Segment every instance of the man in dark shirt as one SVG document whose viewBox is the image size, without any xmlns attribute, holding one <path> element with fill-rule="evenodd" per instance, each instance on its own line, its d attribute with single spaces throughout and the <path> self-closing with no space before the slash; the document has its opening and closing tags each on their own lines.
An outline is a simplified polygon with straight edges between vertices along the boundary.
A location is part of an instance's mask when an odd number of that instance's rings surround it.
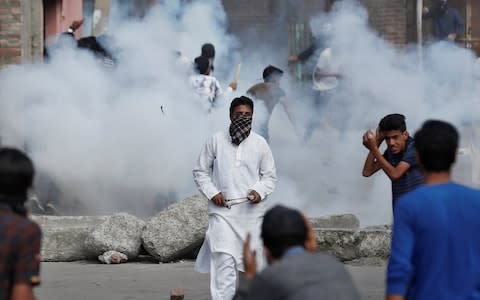
<svg viewBox="0 0 480 300">
<path fill-rule="evenodd" d="M 296 125 L 293 113 L 288 104 L 285 92 L 283 90 L 280 86 L 280 81 L 284 72 L 280 69 L 270 65 L 263 70 L 263 83 L 256 84 L 248 89 L 247 94 L 256 100 L 261 101 L 265 104 L 267 111 L 267 116 L 261 120 L 259 127 L 258 132 L 261 135 L 269 142 L 269 123 L 271 115 L 276 105 L 280 102 L 284 108 L 295 130 L 296 130 Z"/>
<path fill-rule="evenodd" d="M 448 7 L 447 0 L 439 0 L 436 7 L 431 11 L 427 8 L 424 9 L 423 18 L 425 19 L 432 18 L 434 25 L 434 35 L 435 39 L 440 40 L 447 40 L 454 41 L 463 33 L 465 28 L 465 24 L 460 14 L 456 9 Z"/>
<path fill-rule="evenodd" d="M 322 299 L 355 300 L 360 298 L 351 278 L 344 265 L 333 257 L 319 253 L 314 253 L 317 245 L 316 237 L 310 224 L 300 212 L 286 207 L 278 205 L 266 212 L 262 223 L 261 236 L 269 266 L 256 275 L 256 261 L 254 253 L 250 249 L 250 236 L 247 236 L 244 246 L 243 257 L 245 271 L 240 278 L 239 285 L 234 300 L 291 300 L 295 299 L 310 300 Z"/>
<path fill-rule="evenodd" d="M 382 169 L 392 182 L 392 207 L 394 208 L 397 200 L 400 196 L 414 189 L 423 183 L 423 177 L 416 160 L 416 154 L 413 141 L 406 129 L 405 117 L 400 114 L 391 114 L 386 116 L 380 121 L 376 134 L 368 130 L 363 136 L 363 144 L 369 151 L 363 169 L 362 175 L 368 177 Z M 379 148 L 384 139 L 388 147 L 382 156 Z"/>
<path fill-rule="evenodd" d="M 40 283 L 39 271 L 41 231 L 38 225 L 27 218 L 27 213 L 24 204 L 27 199 L 27 191 L 32 185 L 34 170 L 31 160 L 23 153 L 15 149 L 1 148 L 0 153 L 0 300 L 34 300 L 32 287 Z"/>
</svg>

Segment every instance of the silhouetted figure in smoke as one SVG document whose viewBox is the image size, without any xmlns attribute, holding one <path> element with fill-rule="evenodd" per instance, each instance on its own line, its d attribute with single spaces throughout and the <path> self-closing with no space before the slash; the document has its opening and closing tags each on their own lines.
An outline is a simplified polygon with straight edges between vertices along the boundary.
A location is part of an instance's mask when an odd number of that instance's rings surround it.
<svg viewBox="0 0 480 300">
<path fill-rule="evenodd" d="M 96 37 L 92 36 L 82 38 L 77 41 L 77 47 L 80 49 L 84 49 L 90 51 L 94 56 L 97 61 L 106 68 L 110 68 L 115 66 L 115 62 L 111 54 L 98 42 Z"/>
<path fill-rule="evenodd" d="M 296 132 L 297 129 L 294 115 L 288 104 L 285 92 L 280 86 L 280 82 L 284 72 L 280 69 L 270 65 L 264 69 L 262 75 L 264 82 L 262 83 L 256 84 L 247 90 L 247 94 L 251 96 L 257 101 L 261 101 L 265 104 L 267 111 L 267 116 L 261 118 L 261 124 L 260 122 L 258 133 L 264 137 L 269 143 L 269 123 L 271 115 L 275 107 L 279 103 L 281 103 L 285 110 Z"/>
<path fill-rule="evenodd" d="M 480 240 L 478 236 L 480 229 L 480 191 L 453 182 L 451 176 L 452 168 L 455 162 L 459 143 L 459 133 L 451 124 L 436 120 L 429 120 L 424 123 L 419 131 L 415 132 L 414 139 L 419 163 L 425 175 L 424 185 L 401 197 L 397 202 L 394 214 L 391 249 L 387 272 L 386 288 L 387 300 L 454 299 L 479 299 L 480 291 Z"/>
<path fill-rule="evenodd" d="M 82 25 L 84 20 L 74 21 L 67 31 L 59 35 L 57 39 L 56 43 L 53 48 L 54 52 L 63 48 L 75 48 L 87 50 L 92 53 L 95 58 L 101 65 L 105 67 L 110 68 L 114 66 L 116 62 L 111 53 L 107 49 L 104 45 L 108 43 L 112 39 L 104 35 L 97 38 L 94 36 L 84 37 L 77 40 L 75 39 L 74 32 Z M 45 52 L 47 59 L 50 58 L 50 53 Z M 99 42 L 99 41 L 103 41 L 103 45 Z"/>
<path fill-rule="evenodd" d="M 39 226 L 28 218 L 25 206 L 28 191 L 32 185 L 34 174 L 34 167 L 32 161 L 23 153 L 18 150 L 9 148 L 0 148 L 0 264 L 0 299 L 11 299 L 34 300 L 33 286 L 40 284 L 40 254 L 41 230 Z"/>
<path fill-rule="evenodd" d="M 220 105 L 219 101 L 224 95 L 223 91 L 218 81 L 215 77 L 211 75 L 210 62 L 208 58 L 203 56 L 199 56 L 194 60 L 194 64 L 196 73 L 190 76 L 190 83 L 193 88 L 195 92 L 199 97 L 202 106 L 205 112 L 209 113 L 215 106 Z M 231 82 L 228 87 L 226 93 L 228 94 L 237 89 L 237 82 Z"/>
<path fill-rule="evenodd" d="M 208 58 L 208 59 L 210 63 L 210 69 L 213 74 L 214 68 L 215 52 L 215 48 L 213 44 L 209 43 L 206 43 L 202 45 L 201 50 L 201 56 Z"/>
<path fill-rule="evenodd" d="M 350 275 L 343 264 L 333 257 L 316 252 L 317 246 L 316 238 L 310 223 L 299 211 L 278 205 L 265 212 L 261 228 L 261 237 L 269 266 L 257 275 L 256 256 L 250 249 L 250 235 L 246 238 L 243 251 L 243 263 L 245 267 L 245 271 L 240 277 L 239 285 L 234 300 L 313 300 L 322 299 L 355 300 L 360 298 Z"/>
<path fill-rule="evenodd" d="M 433 18 L 434 30 L 433 35 L 436 40 L 442 40 L 455 41 L 460 35 L 464 33 L 465 28 L 465 24 L 459 12 L 454 8 L 449 8 L 446 0 L 438 0 L 436 7 L 430 11 L 428 8 L 424 8 L 423 19 Z"/>
<path fill-rule="evenodd" d="M 409 135 L 406 127 L 405 116 L 398 114 L 391 114 L 384 117 L 379 124 L 375 134 L 369 130 L 363 135 L 363 144 L 369 151 L 363 167 L 362 175 L 368 177 L 374 174 L 381 169 L 382 169 L 392 182 L 392 208 L 394 208 L 399 197 L 415 189 L 423 183 L 423 176 L 417 162 L 414 141 Z M 387 146 L 387 148 L 383 154 L 380 152 L 379 148 L 384 139 Z"/>
<path fill-rule="evenodd" d="M 322 123 L 326 124 L 327 114 L 325 112 L 328 104 L 334 97 L 337 93 L 342 76 L 340 73 L 340 63 L 335 53 L 330 44 L 333 37 L 333 26 L 329 23 L 324 23 L 318 38 L 321 39 L 324 49 L 320 51 L 310 48 L 306 50 L 304 56 L 311 59 L 316 58 L 315 64 L 311 68 L 312 88 L 313 94 L 309 112 L 310 115 L 307 119 L 306 127 L 303 140 L 306 144 L 309 141 L 315 129 L 319 127 Z M 289 59 L 290 62 L 295 62 L 299 60 L 299 57 L 291 56 Z M 316 57 L 312 55 L 319 53 Z M 312 60 L 308 62 L 312 65 Z M 316 43 L 315 47 L 318 47 Z"/>
</svg>

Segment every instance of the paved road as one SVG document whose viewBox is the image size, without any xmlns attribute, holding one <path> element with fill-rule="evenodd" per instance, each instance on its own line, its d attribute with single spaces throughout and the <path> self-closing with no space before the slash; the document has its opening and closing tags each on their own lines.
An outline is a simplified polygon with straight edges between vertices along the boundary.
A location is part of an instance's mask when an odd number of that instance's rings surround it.
<svg viewBox="0 0 480 300">
<path fill-rule="evenodd" d="M 193 263 L 188 261 L 181 263 L 164 264 L 146 263 L 131 263 L 119 265 L 106 265 L 82 262 L 64 263 L 42 263 L 42 285 L 35 290 L 38 300 L 81 300 L 102 299 L 107 300 L 150 299 L 169 300 L 169 290 L 173 288 L 184 288 L 187 299 L 204 300 L 208 299 L 208 274 L 200 274 L 193 271 Z M 384 277 L 385 267 L 371 266 L 347 266 L 351 273 L 364 299 L 383 299 L 384 287 Z"/>
</svg>

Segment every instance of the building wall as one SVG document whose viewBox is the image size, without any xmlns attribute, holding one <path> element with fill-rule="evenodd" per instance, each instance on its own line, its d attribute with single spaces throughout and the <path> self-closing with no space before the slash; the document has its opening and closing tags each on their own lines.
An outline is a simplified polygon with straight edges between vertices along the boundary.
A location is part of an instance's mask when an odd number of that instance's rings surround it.
<svg viewBox="0 0 480 300">
<path fill-rule="evenodd" d="M 272 26 L 283 26 L 287 27 L 289 23 L 308 23 L 309 19 L 327 9 L 335 1 L 329 0 L 265 0 L 261 1 L 257 0 L 223 0 L 225 8 L 229 17 L 232 32 L 241 37 L 247 32 L 256 34 L 265 38 Z M 410 4 L 415 0 L 362 0 L 363 5 L 366 7 L 369 13 L 369 21 L 373 28 L 378 31 L 380 35 L 388 41 L 399 46 L 404 45 L 414 37 L 408 37 L 408 28 L 415 24 L 415 15 Z"/>
<path fill-rule="evenodd" d="M 407 38 L 408 17 L 410 12 L 408 11 L 407 0 L 362 0 L 369 13 L 369 21 L 372 27 L 377 30 L 382 37 L 393 44 L 399 46 L 405 45 L 407 42 L 408 36 Z M 415 18 L 412 18 L 411 21 L 415 21 Z"/>
<path fill-rule="evenodd" d="M 83 7 L 82 2 L 84 1 L 78 0 L 73 1 L 69 0 L 45 0 L 44 3 L 45 34 L 45 37 L 47 40 L 56 36 L 61 33 L 66 31 L 73 21 L 83 19 Z M 75 34 L 76 38 L 82 37 L 82 27 Z"/>
<path fill-rule="evenodd" d="M 21 0 L 0 0 L 0 66 L 8 64 L 13 64 L 22 62 L 22 32 L 23 16 L 21 4 Z"/>
</svg>

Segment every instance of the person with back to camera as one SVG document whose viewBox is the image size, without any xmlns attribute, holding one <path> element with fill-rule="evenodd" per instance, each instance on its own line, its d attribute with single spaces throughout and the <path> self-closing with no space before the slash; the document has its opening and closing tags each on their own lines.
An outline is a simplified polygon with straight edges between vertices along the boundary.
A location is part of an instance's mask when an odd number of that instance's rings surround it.
<svg viewBox="0 0 480 300">
<path fill-rule="evenodd" d="M 424 123 L 420 130 L 415 133 L 414 139 L 420 165 L 424 174 L 424 185 L 404 195 L 399 199 L 395 209 L 391 245 L 391 252 L 388 264 L 386 293 L 388 300 L 419 299 L 454 300 L 469 300 L 480 299 L 480 240 L 478 236 L 480 229 L 480 191 L 452 182 L 451 171 L 456 158 L 459 141 L 458 131 L 450 124 L 443 121 L 429 120 Z"/>
<path fill-rule="evenodd" d="M 41 230 L 39 226 L 28 218 L 25 206 L 28 191 L 32 185 L 34 174 L 33 162 L 21 151 L 9 148 L 0 148 L 0 272 L 0 299 L 11 300 L 33 300 L 34 296 L 32 287 L 40 284 L 40 254 Z"/>
<path fill-rule="evenodd" d="M 299 299 L 306 300 L 328 299 L 345 300 L 355 300 L 360 298 L 350 275 L 343 264 L 335 258 L 325 254 L 315 253 L 317 246 L 317 241 L 310 222 L 299 211 L 278 205 L 266 212 L 262 225 L 261 234 L 269 266 L 257 275 L 256 258 L 260 253 L 252 252 L 250 248 L 250 236 L 248 236 L 244 244 L 244 253 L 243 258 L 246 271 L 240 277 L 240 285 L 233 300 L 295 300 Z"/>
<path fill-rule="evenodd" d="M 280 102 L 284 108 L 286 113 L 296 132 L 297 132 L 295 117 L 288 103 L 286 95 L 284 91 L 280 86 L 280 82 L 284 72 L 279 68 L 269 65 L 263 71 L 262 75 L 264 82 L 256 84 L 251 87 L 247 90 L 247 95 L 252 96 L 255 100 L 264 102 L 268 115 L 264 118 L 259 126 L 259 134 L 262 135 L 269 143 L 269 124 L 270 118 L 275 107 Z"/>
<path fill-rule="evenodd" d="M 202 106 L 205 112 L 210 113 L 214 107 L 221 105 L 220 101 L 230 94 L 233 90 L 234 92 L 237 88 L 237 82 L 231 82 L 227 88 L 225 94 L 220 84 L 217 79 L 211 75 L 210 63 L 207 57 L 199 56 L 194 61 L 194 65 L 196 73 L 190 76 L 190 84 L 193 88 L 195 92 L 198 96 Z"/>
</svg>

